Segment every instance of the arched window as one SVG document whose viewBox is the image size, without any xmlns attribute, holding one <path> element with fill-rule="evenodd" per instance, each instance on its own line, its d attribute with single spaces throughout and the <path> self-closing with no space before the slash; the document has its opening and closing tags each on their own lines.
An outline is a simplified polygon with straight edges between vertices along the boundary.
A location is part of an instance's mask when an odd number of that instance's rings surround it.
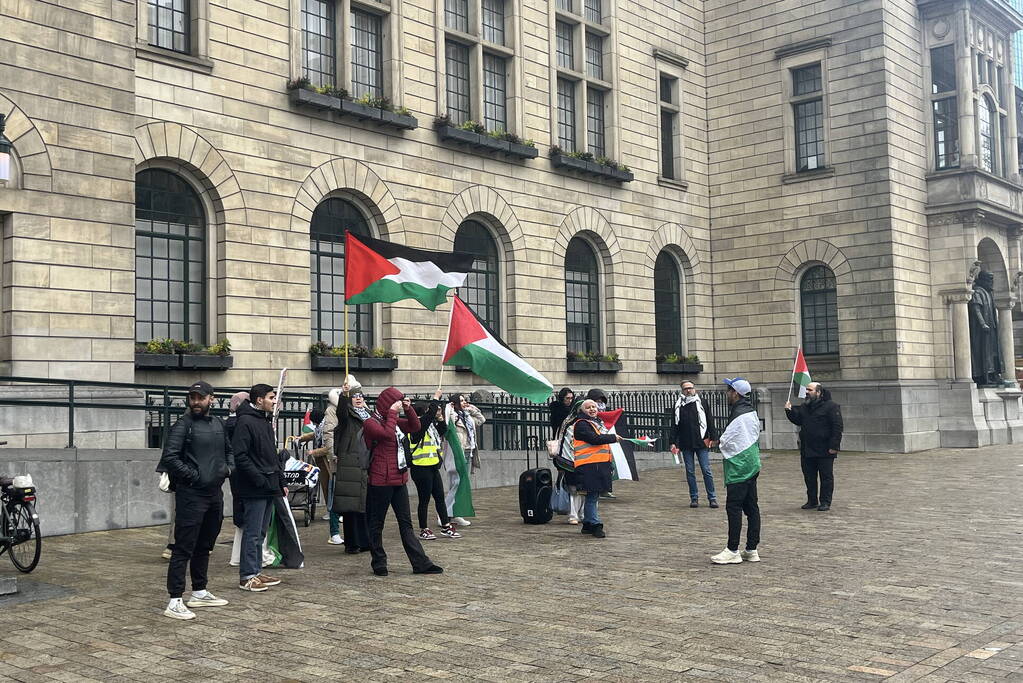
<svg viewBox="0 0 1023 683">
<path fill-rule="evenodd" d="M 478 221 L 466 220 L 460 225 L 454 241 L 454 251 L 472 254 L 474 259 L 472 268 L 463 287 L 459 288 L 459 295 L 496 333 L 500 334 L 499 274 L 499 260 L 497 247 L 489 230 Z"/>
<path fill-rule="evenodd" d="M 567 324 L 567 349 L 571 352 L 602 352 L 601 343 L 599 305 L 599 272 L 595 252 L 583 238 L 575 237 L 569 243 L 565 259 L 566 306 Z"/>
<path fill-rule="evenodd" d="M 311 293 L 311 333 L 314 341 L 322 341 L 334 346 L 344 345 L 344 234 L 347 230 L 357 235 L 372 236 L 368 221 L 363 213 L 353 202 L 340 198 L 328 198 L 319 204 L 314 212 L 310 225 Z M 371 304 L 349 306 L 349 343 L 370 348 L 373 344 L 373 310 Z"/>
<path fill-rule="evenodd" d="M 983 170 L 996 173 L 997 156 L 995 139 L 996 139 L 995 123 L 997 119 L 997 113 L 992 102 L 987 97 L 983 97 L 978 105 L 980 149 L 980 165 Z"/>
<path fill-rule="evenodd" d="M 837 294 L 835 277 L 830 269 L 822 265 L 810 267 L 800 279 L 800 302 L 803 352 L 807 355 L 839 354 L 838 337 Z"/>
<path fill-rule="evenodd" d="M 136 176 L 136 322 L 135 341 L 144 342 L 157 338 L 171 338 L 203 344 L 207 343 L 205 317 L 205 240 L 206 224 L 205 213 L 197 193 L 183 178 L 169 171 L 155 168 L 141 171 Z"/>
<path fill-rule="evenodd" d="M 656 355 L 661 356 L 672 354 L 685 355 L 683 329 L 682 278 L 679 266 L 675 258 L 666 250 L 662 250 L 656 259 L 654 273 L 655 334 L 656 338 Z"/>
</svg>

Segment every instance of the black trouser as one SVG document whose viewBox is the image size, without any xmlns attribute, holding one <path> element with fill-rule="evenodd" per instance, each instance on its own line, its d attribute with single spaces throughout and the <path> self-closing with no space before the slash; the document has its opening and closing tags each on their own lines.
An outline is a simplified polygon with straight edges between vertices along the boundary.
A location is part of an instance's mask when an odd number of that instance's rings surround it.
<svg viewBox="0 0 1023 683">
<path fill-rule="evenodd" d="M 370 536 L 367 523 L 367 517 L 365 513 L 349 511 L 342 511 L 342 530 L 346 552 L 356 552 L 370 548 Z"/>
<path fill-rule="evenodd" d="M 429 524 L 427 522 L 429 502 L 432 495 L 437 513 L 442 525 L 445 526 L 449 523 L 444 490 L 438 464 L 428 466 L 417 466 L 413 464 L 410 468 L 411 476 L 416 486 L 418 497 L 418 519 L 420 529 L 428 528 Z"/>
<path fill-rule="evenodd" d="M 404 550 L 414 570 L 425 570 L 434 564 L 425 553 L 412 526 L 409 502 L 406 486 L 380 486 L 368 485 L 366 506 L 370 535 L 371 565 L 374 570 L 387 568 L 387 556 L 382 544 L 382 533 L 388 507 L 393 509 L 398 525 Z"/>
<path fill-rule="evenodd" d="M 206 590 L 208 581 L 207 574 L 210 554 L 220 533 L 223 519 L 223 495 L 220 489 L 200 492 L 183 486 L 175 491 L 175 502 L 174 543 L 167 575 L 167 589 L 171 598 L 181 598 L 184 592 L 186 566 L 190 568 L 192 591 Z"/>
<path fill-rule="evenodd" d="M 833 471 L 835 459 L 830 457 L 814 458 L 801 457 L 801 466 L 806 487 L 808 503 L 831 505 L 834 487 L 834 478 Z M 818 475 L 820 480 L 820 490 L 818 498 Z"/>
<path fill-rule="evenodd" d="M 727 494 L 726 509 L 728 521 L 728 542 L 727 547 L 734 552 L 738 551 L 742 524 L 742 516 L 744 512 L 748 521 L 746 550 L 756 550 L 760 540 L 761 522 L 757 496 L 757 474 L 745 481 L 726 485 Z"/>
</svg>

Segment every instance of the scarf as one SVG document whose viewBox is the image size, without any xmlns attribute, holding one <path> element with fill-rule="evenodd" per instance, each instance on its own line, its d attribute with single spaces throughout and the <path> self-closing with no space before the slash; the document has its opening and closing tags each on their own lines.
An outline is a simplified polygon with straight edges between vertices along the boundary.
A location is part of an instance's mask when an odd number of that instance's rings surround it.
<svg viewBox="0 0 1023 683">
<path fill-rule="evenodd" d="M 476 450 L 477 446 L 476 441 L 476 426 L 474 420 L 464 411 L 456 411 L 456 414 L 459 420 L 461 420 L 467 432 L 468 443 L 466 445 L 466 450 L 471 451 Z"/>
<path fill-rule="evenodd" d="M 362 422 L 370 418 L 370 414 L 366 407 L 358 408 L 353 405 L 351 406 L 351 410 Z"/>
<path fill-rule="evenodd" d="M 697 408 L 700 431 L 700 438 L 706 438 L 708 423 L 702 400 L 699 399 L 698 395 L 688 396 L 683 395 L 676 403 L 675 415 L 676 423 L 681 423 L 681 411 L 683 407 L 695 402 Z"/>
</svg>

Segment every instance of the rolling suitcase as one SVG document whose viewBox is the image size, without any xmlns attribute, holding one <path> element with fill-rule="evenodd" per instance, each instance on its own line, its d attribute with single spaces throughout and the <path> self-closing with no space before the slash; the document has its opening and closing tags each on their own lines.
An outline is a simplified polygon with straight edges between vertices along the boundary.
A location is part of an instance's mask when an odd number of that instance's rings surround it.
<svg viewBox="0 0 1023 683">
<path fill-rule="evenodd" d="M 520 513 L 525 524 L 544 524 L 550 521 L 554 515 L 551 506 L 551 498 L 553 490 L 553 480 L 551 470 L 547 468 L 536 467 L 528 469 L 520 475 L 519 486 L 519 501 Z M 527 468 L 529 465 L 529 455 L 527 450 Z M 540 455 L 537 451 L 537 466 Z"/>
</svg>

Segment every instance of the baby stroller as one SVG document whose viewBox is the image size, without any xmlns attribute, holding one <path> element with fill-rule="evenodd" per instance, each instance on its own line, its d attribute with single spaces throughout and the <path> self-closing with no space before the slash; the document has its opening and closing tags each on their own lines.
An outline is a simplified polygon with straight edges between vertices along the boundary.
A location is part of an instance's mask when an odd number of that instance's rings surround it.
<svg viewBox="0 0 1023 683">
<path fill-rule="evenodd" d="M 315 517 L 316 509 L 319 499 L 319 489 L 318 482 L 321 471 L 309 460 L 308 451 L 295 439 L 290 436 L 285 449 L 279 453 L 284 465 L 284 478 L 288 491 L 288 502 L 292 511 L 300 511 L 303 516 L 303 526 L 308 527 Z"/>
</svg>

